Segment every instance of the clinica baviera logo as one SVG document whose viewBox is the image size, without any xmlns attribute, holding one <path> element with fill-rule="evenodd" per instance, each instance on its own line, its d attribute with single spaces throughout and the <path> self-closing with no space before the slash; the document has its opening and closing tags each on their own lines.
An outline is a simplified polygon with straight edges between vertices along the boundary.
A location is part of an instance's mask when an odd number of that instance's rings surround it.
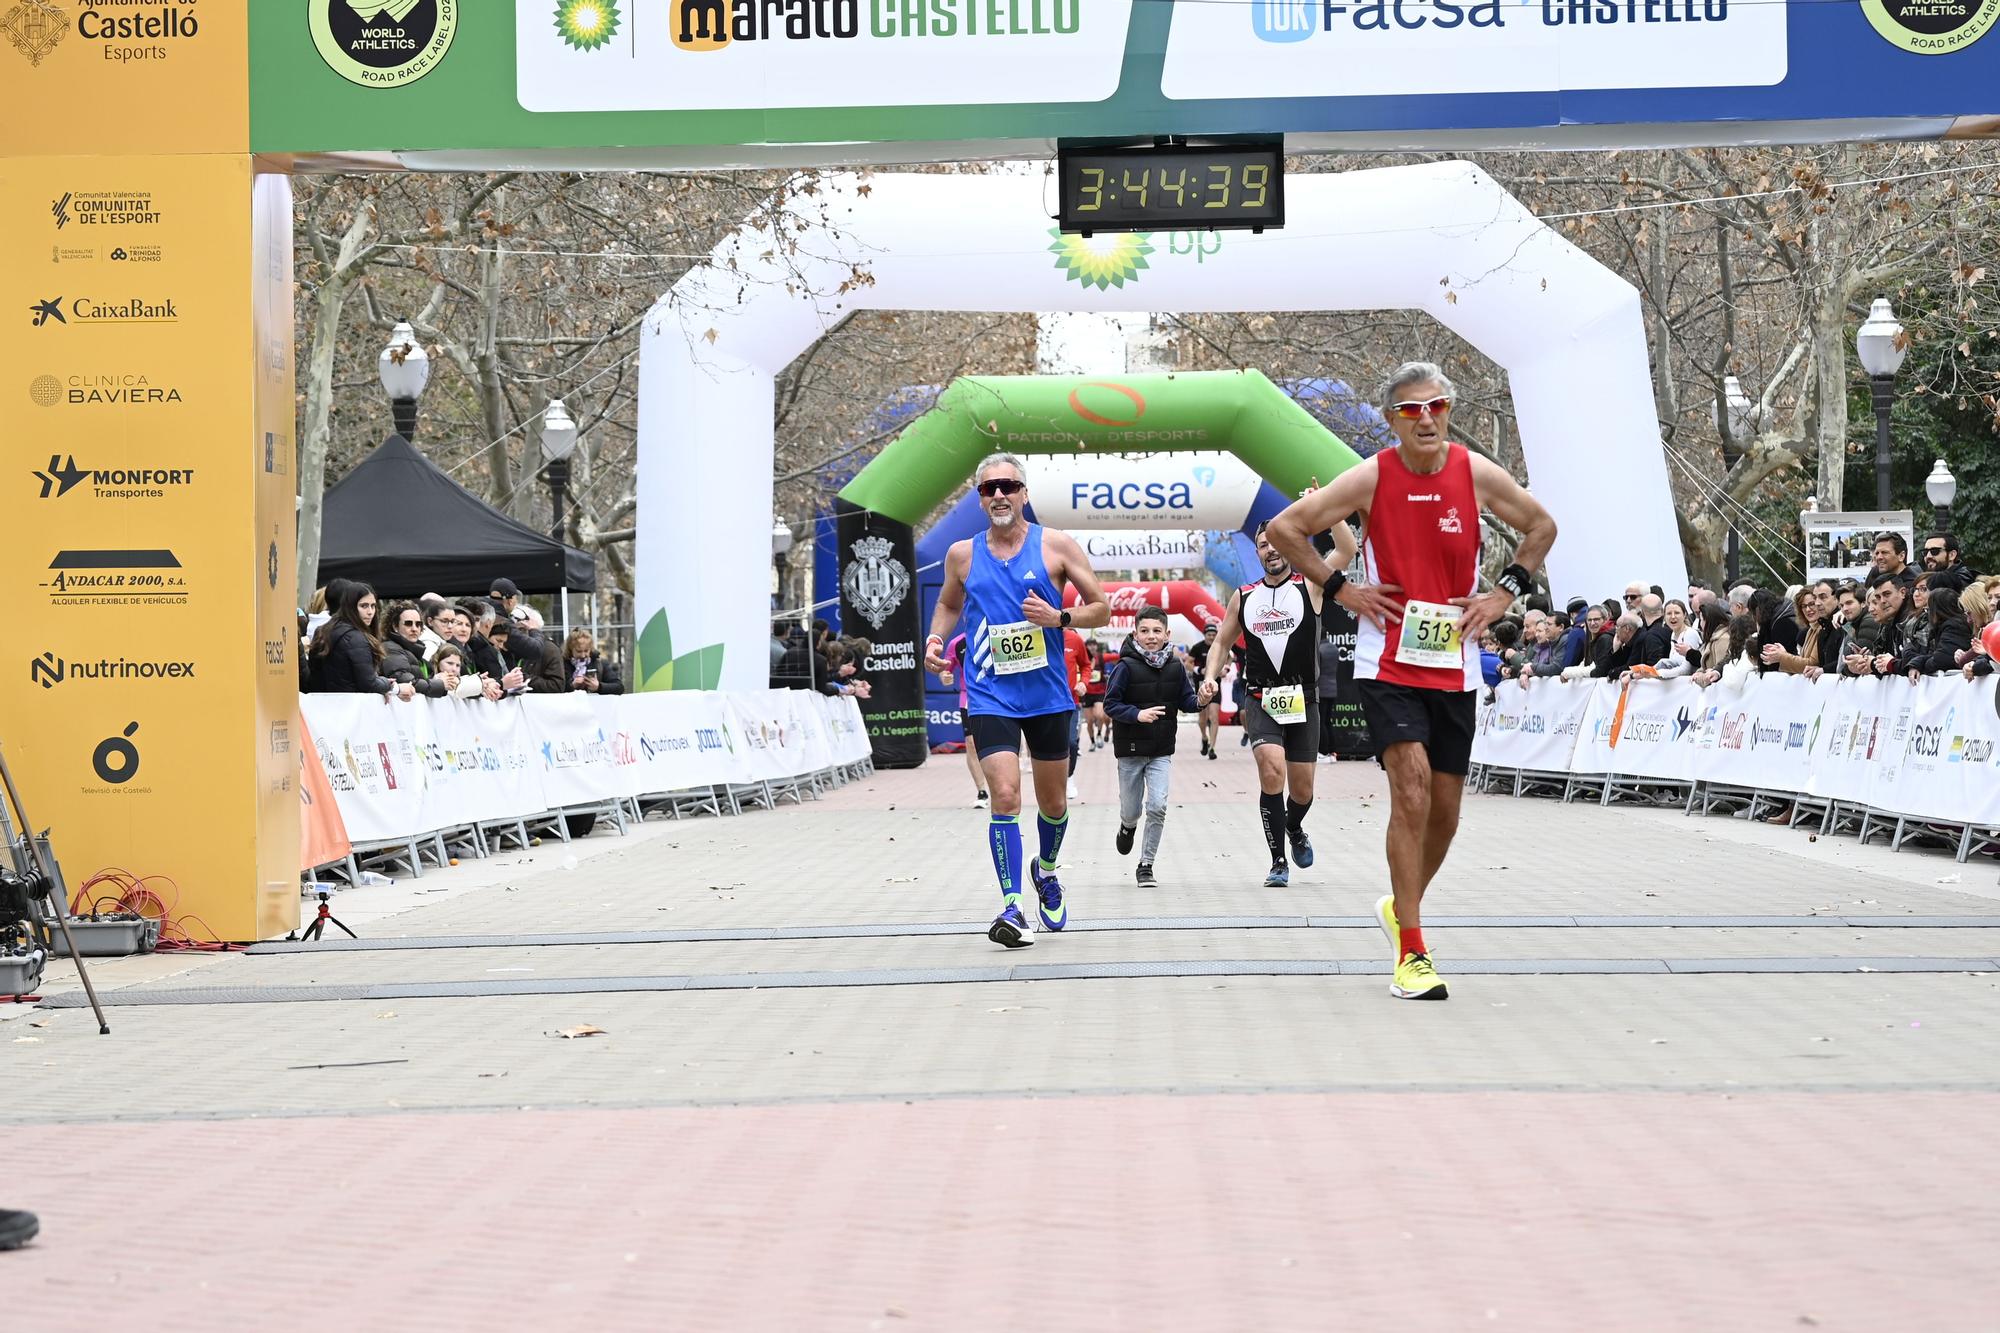
<svg viewBox="0 0 2000 1333">
<path fill-rule="evenodd" d="M 44 408 L 65 406 L 111 410 L 126 410 L 169 406 L 183 402 L 180 390 L 171 384 L 156 383 L 147 375 L 117 373 L 103 374 L 77 373 L 67 375 L 41 374 L 29 382 L 29 398 L 34 405 Z"/>
</svg>

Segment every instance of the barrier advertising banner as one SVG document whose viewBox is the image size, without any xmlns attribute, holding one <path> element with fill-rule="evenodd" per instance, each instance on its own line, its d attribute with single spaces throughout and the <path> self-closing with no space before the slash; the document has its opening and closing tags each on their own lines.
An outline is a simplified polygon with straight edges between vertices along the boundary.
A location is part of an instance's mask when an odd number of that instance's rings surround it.
<svg viewBox="0 0 2000 1333">
<path fill-rule="evenodd" d="M 1503 682 L 1482 712 L 1473 760 L 1496 769 L 1707 782 L 1825 799 L 1943 822 L 2000 826 L 2000 678 L 1927 677 L 1915 684 L 1903 679 L 1820 679 L 1775 674 L 1750 678 L 1742 688 L 1677 681 Z"/>
<path fill-rule="evenodd" d="M 304 733 L 312 738 L 314 778 L 325 785 L 353 844 L 364 846 L 466 825 L 540 815 L 551 810 L 694 789 L 799 777 L 870 758 L 866 732 L 855 700 L 784 690 L 732 694 L 684 691 L 610 697 L 532 695 L 504 702 L 428 698 L 387 703 L 373 695 L 317 694 L 300 696 Z M 338 859 L 344 850 L 311 864 Z"/>
</svg>

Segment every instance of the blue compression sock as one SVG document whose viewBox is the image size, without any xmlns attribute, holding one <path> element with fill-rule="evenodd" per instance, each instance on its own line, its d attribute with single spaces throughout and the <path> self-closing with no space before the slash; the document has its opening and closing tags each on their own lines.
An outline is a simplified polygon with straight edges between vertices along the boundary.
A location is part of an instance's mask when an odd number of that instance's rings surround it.
<svg viewBox="0 0 2000 1333">
<path fill-rule="evenodd" d="M 1018 870 L 1024 852 L 1017 815 L 991 815 L 989 827 L 989 845 L 1005 906 L 1018 904 L 1021 897 L 1018 876 Z"/>
<path fill-rule="evenodd" d="M 1038 811 L 1037 823 L 1040 849 L 1039 858 L 1042 871 L 1055 870 L 1061 846 L 1067 831 L 1068 817 L 1067 811 L 1058 819 L 1053 821 Z"/>
</svg>

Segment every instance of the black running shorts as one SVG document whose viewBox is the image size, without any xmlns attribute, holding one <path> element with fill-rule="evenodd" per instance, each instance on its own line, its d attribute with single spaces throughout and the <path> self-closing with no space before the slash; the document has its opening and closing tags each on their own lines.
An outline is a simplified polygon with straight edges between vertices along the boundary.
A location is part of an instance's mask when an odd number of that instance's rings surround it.
<svg viewBox="0 0 2000 1333">
<path fill-rule="evenodd" d="M 1070 756 L 1072 725 L 1075 714 L 1074 709 L 1022 718 L 988 714 L 966 714 L 964 718 L 967 735 L 981 758 L 999 751 L 1019 752 L 1025 737 L 1031 758 L 1045 761 L 1060 760 L 1066 762 Z"/>
<path fill-rule="evenodd" d="M 1413 687 L 1371 679 L 1357 679 L 1354 683 L 1378 761 L 1390 745 L 1409 742 L 1423 744 L 1434 772 L 1464 777 L 1467 773 L 1476 729 L 1475 692 Z"/>
<path fill-rule="evenodd" d="M 1288 763 L 1316 763 L 1320 727 L 1319 700 L 1313 696 L 1305 699 L 1305 716 L 1300 722 L 1289 725 L 1279 724 L 1265 712 L 1255 693 L 1246 692 L 1239 719 L 1250 740 L 1251 749 L 1264 745 L 1282 745 Z"/>
</svg>

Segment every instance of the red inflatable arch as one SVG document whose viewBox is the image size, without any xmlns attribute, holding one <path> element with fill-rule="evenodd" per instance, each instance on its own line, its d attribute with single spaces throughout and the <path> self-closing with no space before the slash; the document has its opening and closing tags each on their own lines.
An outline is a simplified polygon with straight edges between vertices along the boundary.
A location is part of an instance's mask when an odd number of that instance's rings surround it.
<svg viewBox="0 0 2000 1333">
<path fill-rule="evenodd" d="M 1177 614 L 1187 619 L 1199 633 L 1211 624 L 1221 624 L 1225 608 L 1201 585 L 1188 579 L 1159 582 L 1124 582 L 1108 581 L 1102 584 L 1112 609 L 1111 629 L 1130 631 L 1140 609 L 1148 605 L 1159 606 L 1170 614 Z M 1074 588 L 1068 587 L 1065 594 L 1065 606 L 1076 606 L 1080 600 Z"/>
</svg>

